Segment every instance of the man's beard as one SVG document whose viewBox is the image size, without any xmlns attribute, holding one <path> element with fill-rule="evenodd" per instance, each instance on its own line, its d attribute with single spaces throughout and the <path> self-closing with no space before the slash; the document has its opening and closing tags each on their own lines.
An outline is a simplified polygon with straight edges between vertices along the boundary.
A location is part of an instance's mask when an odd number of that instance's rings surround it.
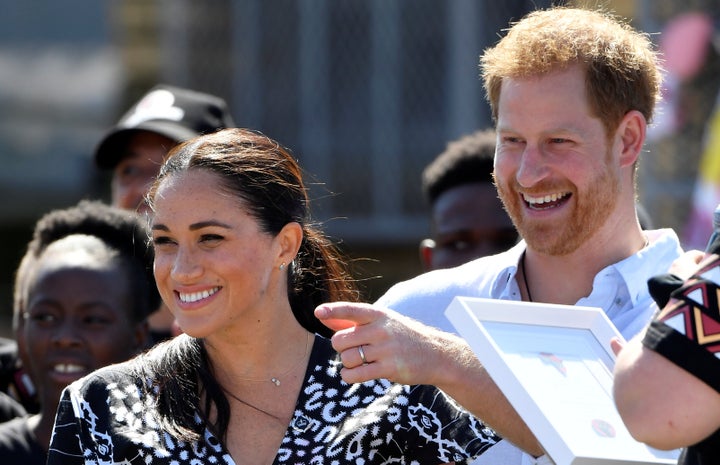
<svg viewBox="0 0 720 465">
<path fill-rule="evenodd" d="M 530 248 L 541 253 L 556 256 L 566 255 L 575 251 L 595 234 L 616 207 L 620 190 L 620 181 L 609 169 L 605 169 L 590 184 L 587 191 L 580 193 L 575 189 L 570 189 L 553 184 L 539 184 L 534 190 L 538 192 L 571 192 L 569 200 L 574 200 L 574 210 L 566 217 L 567 221 L 559 223 L 548 220 L 532 220 L 524 217 L 525 202 L 515 187 L 511 189 L 499 183 L 497 185 L 499 195 L 515 226 Z"/>
</svg>

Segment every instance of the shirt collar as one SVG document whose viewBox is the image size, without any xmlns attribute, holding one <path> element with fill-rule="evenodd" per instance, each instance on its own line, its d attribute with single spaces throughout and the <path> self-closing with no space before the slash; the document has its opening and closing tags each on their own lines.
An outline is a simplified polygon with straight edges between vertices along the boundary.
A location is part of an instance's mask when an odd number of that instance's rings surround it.
<svg viewBox="0 0 720 465">
<path fill-rule="evenodd" d="M 611 269 L 619 275 L 627 288 L 630 298 L 634 304 L 649 294 L 647 280 L 651 277 L 668 271 L 670 263 L 678 257 L 683 252 L 677 236 L 673 230 L 669 229 L 644 231 L 649 240 L 648 245 L 636 253 L 608 267 L 599 273 L 603 273 Z"/>
</svg>

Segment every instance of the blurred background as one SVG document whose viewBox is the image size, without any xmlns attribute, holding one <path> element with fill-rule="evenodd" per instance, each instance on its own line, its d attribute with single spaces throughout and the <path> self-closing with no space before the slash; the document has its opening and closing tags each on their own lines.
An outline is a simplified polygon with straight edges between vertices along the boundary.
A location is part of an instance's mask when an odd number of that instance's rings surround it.
<svg viewBox="0 0 720 465">
<path fill-rule="evenodd" d="M 83 198 L 109 199 L 109 175 L 94 168 L 91 155 L 100 136 L 152 85 L 163 82 L 216 94 L 226 99 L 239 126 L 258 129 L 289 147 L 309 175 L 315 217 L 354 259 L 354 272 L 362 280 L 367 300 L 375 299 L 393 283 L 419 274 L 418 242 L 429 233 L 427 206 L 420 191 L 421 171 L 454 138 L 491 124 L 477 68 L 479 54 L 501 36 L 507 24 L 535 8 L 590 2 L 458 0 L 64 0 L 0 0 L 0 331 L 0 335 L 8 335 L 13 275 L 38 216 L 54 208 L 68 206 Z M 709 136 L 720 79 L 715 41 L 720 2 L 685 0 L 619 0 L 599 2 L 607 9 L 625 17 L 660 44 L 662 32 L 675 18 L 698 13 L 702 18 L 677 32 L 674 53 L 685 61 L 669 68 L 663 111 L 650 135 L 639 173 L 640 199 L 656 227 L 671 227 L 684 235 L 689 226 L 698 191 L 698 173 Z M 696 222 L 700 241 L 707 237 L 702 218 Z M 712 214 L 713 201 L 703 200 Z"/>
</svg>

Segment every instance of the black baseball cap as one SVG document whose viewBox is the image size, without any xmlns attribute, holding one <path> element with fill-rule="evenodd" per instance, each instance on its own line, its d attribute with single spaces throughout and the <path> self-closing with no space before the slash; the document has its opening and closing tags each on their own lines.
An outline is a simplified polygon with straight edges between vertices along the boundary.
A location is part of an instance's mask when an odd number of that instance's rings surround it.
<svg viewBox="0 0 720 465">
<path fill-rule="evenodd" d="M 224 100 L 217 96 L 192 90 L 161 84 L 154 87 L 137 102 L 102 139 L 95 150 L 95 161 L 98 167 L 105 169 L 112 169 L 120 162 L 128 138 L 136 131 L 150 131 L 172 139 L 178 143 L 203 134 L 215 132 L 216 130 L 236 126 Z"/>
</svg>

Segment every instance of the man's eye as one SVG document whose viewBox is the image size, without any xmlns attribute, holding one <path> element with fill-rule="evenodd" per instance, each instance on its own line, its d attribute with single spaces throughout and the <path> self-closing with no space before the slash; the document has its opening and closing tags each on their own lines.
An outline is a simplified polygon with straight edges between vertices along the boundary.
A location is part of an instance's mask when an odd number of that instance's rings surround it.
<svg viewBox="0 0 720 465">
<path fill-rule="evenodd" d="M 140 174 L 140 169 L 133 165 L 125 165 L 125 166 L 118 167 L 116 173 L 119 179 L 130 179 L 136 177 Z"/>
<path fill-rule="evenodd" d="M 470 242 L 465 240 L 458 240 L 454 241 L 450 241 L 446 243 L 442 244 L 442 247 L 450 250 L 457 251 L 462 251 L 468 249 L 470 246 Z"/>
</svg>

